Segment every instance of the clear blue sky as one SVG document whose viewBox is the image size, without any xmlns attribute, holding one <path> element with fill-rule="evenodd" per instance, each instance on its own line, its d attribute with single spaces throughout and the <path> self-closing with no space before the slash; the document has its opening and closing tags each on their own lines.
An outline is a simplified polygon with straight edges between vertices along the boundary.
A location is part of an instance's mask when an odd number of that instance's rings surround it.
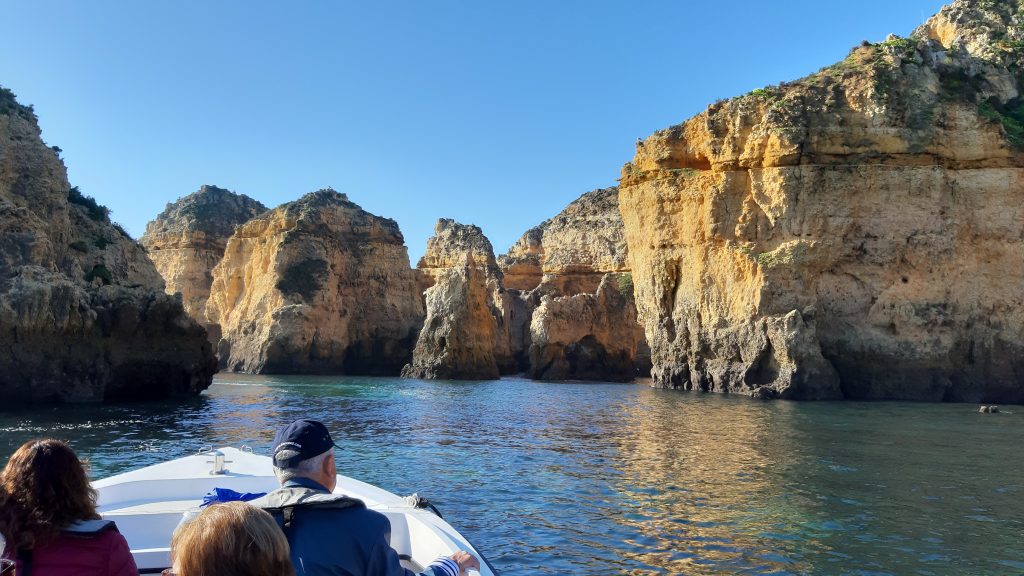
<svg viewBox="0 0 1024 576">
<path fill-rule="evenodd" d="M 0 40 L 0 83 L 37 109 L 46 142 L 62 147 L 71 182 L 113 209 L 113 217 L 137 237 L 164 205 L 209 183 L 245 193 L 272 207 L 324 186 L 334 187 L 371 212 L 398 220 L 415 264 L 439 216 L 481 226 L 500 254 L 529 227 L 551 216 L 586 190 L 615 185 L 621 166 L 633 156 L 635 138 L 682 121 L 715 100 L 806 75 L 843 58 L 861 40 L 881 41 L 889 33 L 906 35 L 944 4 L 939 0 L 833 0 L 597 1 L 518 0 L 505 2 L 387 1 L 362 2 L 140 1 L 0 0 L 4 25 Z"/>
</svg>

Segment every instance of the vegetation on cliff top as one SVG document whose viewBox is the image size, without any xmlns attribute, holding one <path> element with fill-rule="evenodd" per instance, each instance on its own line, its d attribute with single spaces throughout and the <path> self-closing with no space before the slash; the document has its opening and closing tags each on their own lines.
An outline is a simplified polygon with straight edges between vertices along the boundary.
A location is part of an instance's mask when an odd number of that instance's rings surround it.
<svg viewBox="0 0 1024 576">
<path fill-rule="evenodd" d="M 77 186 L 70 188 L 68 195 L 68 199 L 69 203 L 81 206 L 85 209 L 90 218 L 99 222 L 105 222 L 109 221 L 110 209 L 105 206 L 98 204 L 96 200 L 92 196 L 84 195 Z"/>
<path fill-rule="evenodd" d="M 0 115 L 8 115 L 15 114 L 32 123 L 37 122 L 37 118 L 31 105 L 23 105 L 17 102 L 16 95 L 9 89 L 0 86 Z"/>
<path fill-rule="evenodd" d="M 226 236 L 231 234 L 236 226 L 267 210 L 266 206 L 251 197 L 212 185 L 202 185 L 198 191 L 183 197 L 172 203 L 168 203 L 165 208 L 147 227 L 147 234 L 171 233 L 178 234 L 183 231 L 201 231 L 214 236 Z"/>
<path fill-rule="evenodd" d="M 1000 127 L 1009 146 L 1019 152 L 1024 151 L 1024 98 L 1012 98 L 1006 82 L 1015 83 L 1019 94 L 1024 90 L 1024 0 L 956 0 L 906 38 L 892 35 L 880 42 L 865 41 L 853 48 L 845 59 L 798 80 L 762 87 L 736 98 L 719 101 L 708 107 L 707 116 L 713 122 L 717 115 L 753 114 L 761 117 L 762 127 L 800 139 L 812 117 L 865 98 L 873 100 L 872 110 L 884 110 L 894 127 L 907 128 L 910 152 L 924 152 L 932 142 L 936 128 L 943 123 L 943 104 L 962 104 L 977 111 L 978 117 Z M 640 168 L 627 164 L 623 171 L 624 182 L 679 176 L 661 169 Z M 662 135 L 671 138 L 682 137 L 682 125 L 661 131 Z M 939 83 L 937 92 L 932 83 L 937 76 Z"/>
</svg>

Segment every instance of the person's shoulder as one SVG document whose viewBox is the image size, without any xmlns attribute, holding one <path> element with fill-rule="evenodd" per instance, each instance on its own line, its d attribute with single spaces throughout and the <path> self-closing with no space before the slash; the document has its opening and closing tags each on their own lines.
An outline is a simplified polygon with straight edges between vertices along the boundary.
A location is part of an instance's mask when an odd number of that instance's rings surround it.
<svg viewBox="0 0 1024 576">
<path fill-rule="evenodd" d="M 354 507 L 350 509 L 352 514 L 358 515 L 368 521 L 383 524 L 389 524 L 389 521 L 385 515 L 377 511 L 362 507 Z"/>
<path fill-rule="evenodd" d="M 112 528 L 96 533 L 94 537 L 99 541 L 111 546 L 116 547 L 127 544 L 126 538 L 116 528 Z"/>
<path fill-rule="evenodd" d="M 125 537 L 117 530 L 115 526 L 111 523 L 110 527 L 93 532 L 74 532 L 66 531 L 61 533 L 58 540 L 62 545 L 69 546 L 75 546 L 89 548 L 95 548 L 110 549 L 123 547 L 127 548 L 127 543 Z"/>
<path fill-rule="evenodd" d="M 341 519 L 349 523 L 365 527 L 367 529 L 373 529 L 386 530 L 390 529 L 390 522 L 386 516 L 379 512 L 369 509 L 364 506 L 353 506 L 349 507 L 338 508 L 324 507 L 314 507 L 309 509 L 309 512 L 316 514 L 322 514 Z"/>
</svg>

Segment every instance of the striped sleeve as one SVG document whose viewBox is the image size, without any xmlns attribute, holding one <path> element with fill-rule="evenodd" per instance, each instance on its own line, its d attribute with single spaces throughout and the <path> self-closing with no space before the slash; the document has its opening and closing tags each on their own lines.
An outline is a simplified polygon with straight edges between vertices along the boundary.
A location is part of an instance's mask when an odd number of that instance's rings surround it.
<svg viewBox="0 0 1024 576">
<path fill-rule="evenodd" d="M 435 576 L 460 576 L 460 569 L 458 563 L 451 558 L 447 557 L 439 557 L 427 567 L 428 571 L 432 571 Z"/>
</svg>

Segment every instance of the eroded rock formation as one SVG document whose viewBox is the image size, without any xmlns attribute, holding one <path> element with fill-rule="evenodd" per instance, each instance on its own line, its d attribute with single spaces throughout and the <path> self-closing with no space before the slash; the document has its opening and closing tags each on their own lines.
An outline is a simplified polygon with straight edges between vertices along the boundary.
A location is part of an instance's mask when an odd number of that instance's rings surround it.
<svg viewBox="0 0 1024 576">
<path fill-rule="evenodd" d="M 218 350 L 222 365 L 228 370 L 255 373 L 305 373 L 398 374 L 411 357 L 417 330 L 424 318 L 423 305 L 401 232 L 393 220 L 372 215 L 331 189 L 315 192 L 265 213 L 238 227 L 229 239 L 221 262 L 214 268 L 212 285 L 206 308 L 208 321 L 221 325 L 222 336 Z"/>
<path fill-rule="evenodd" d="M 584 292 L 567 296 L 543 295 L 539 306 L 533 311 L 530 329 L 531 343 L 529 350 L 529 376 L 534 379 L 551 380 L 570 379 L 628 381 L 637 376 L 639 371 L 637 355 L 643 344 L 643 334 L 639 326 L 633 301 L 631 278 L 628 272 L 603 274 L 601 282 L 594 294 Z"/>
<path fill-rule="evenodd" d="M 570 204 L 559 214 L 527 232 L 498 262 L 505 274 L 507 286 L 520 290 L 520 304 L 509 323 L 513 354 L 518 356 L 530 377 L 540 379 L 573 379 L 626 380 L 648 373 L 646 348 L 642 329 L 637 320 L 627 259 L 628 251 L 618 204 L 618 192 L 615 187 L 588 192 Z"/>
<path fill-rule="evenodd" d="M 655 383 L 661 386 L 794 398 L 888 398 L 960 401 L 1024 401 L 1024 270 L 1024 219 L 1020 216 L 1024 190 L 1024 107 L 1021 78 L 1024 15 L 1016 2 L 956 1 L 907 39 L 896 38 L 855 48 L 846 60 L 801 80 L 719 103 L 684 123 L 658 132 L 638 145 L 636 157 L 623 168 L 620 197 L 639 311 L 653 351 Z"/>
<path fill-rule="evenodd" d="M 179 300 L 163 293 L 163 282 L 141 247 L 109 219 L 108 210 L 69 185 L 65 168 L 55 151 L 43 143 L 33 110 L 18 104 L 10 92 L 0 87 L 0 403 L 75 402 L 169 398 L 194 395 L 209 386 L 217 365 L 204 330 L 185 313 Z"/>
<path fill-rule="evenodd" d="M 474 225 L 464 225 L 453 220 L 442 218 L 435 224 L 435 235 L 428 239 L 425 253 L 416 266 L 432 284 L 432 279 L 440 273 L 449 269 L 463 266 L 467 262 L 492 274 L 500 274 L 494 254 L 493 247 L 480 228 Z"/>
<path fill-rule="evenodd" d="M 205 307 L 212 282 L 212 270 L 221 259 L 228 239 L 239 225 L 267 210 L 263 204 L 251 198 L 214 186 L 204 185 L 196 192 L 167 205 L 164 211 L 147 224 L 146 231 L 140 240 L 166 284 L 167 294 L 181 293 L 185 310 L 207 328 L 211 340 L 215 345 L 220 339 L 219 325 L 207 323 Z"/>
<path fill-rule="evenodd" d="M 514 372 L 508 327 L 511 314 L 512 297 L 504 291 L 502 274 L 496 263 L 492 246 L 478 226 L 460 224 L 450 219 L 441 219 L 436 223 L 434 236 L 428 240 L 425 254 L 418 263 L 421 285 L 425 289 L 426 319 L 419 335 L 412 362 L 403 369 L 403 376 L 430 379 L 494 379 L 501 372 Z"/>
<path fill-rule="evenodd" d="M 401 375 L 412 378 L 435 379 L 495 379 L 500 375 L 495 355 L 495 345 L 498 329 L 486 272 L 468 257 L 462 264 L 436 269 L 435 284 L 426 291 L 426 304 L 427 316 L 419 335 L 411 363 L 404 367 Z"/>
<path fill-rule="evenodd" d="M 596 292 L 604 274 L 630 272 L 627 258 L 628 250 L 619 209 L 617 188 L 606 188 L 588 192 L 570 204 L 557 215 L 525 233 L 498 262 L 507 277 L 515 277 L 508 287 L 523 290 L 532 290 L 544 283 L 549 291 L 564 295 Z"/>
</svg>

